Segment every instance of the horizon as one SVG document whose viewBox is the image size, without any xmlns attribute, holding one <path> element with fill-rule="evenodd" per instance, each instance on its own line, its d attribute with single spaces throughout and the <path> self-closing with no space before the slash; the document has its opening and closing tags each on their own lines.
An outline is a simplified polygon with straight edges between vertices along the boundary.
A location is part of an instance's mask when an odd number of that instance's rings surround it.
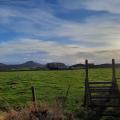
<svg viewBox="0 0 120 120">
<path fill-rule="evenodd" d="M 73 64 L 84 63 L 84 60 L 87 59 L 92 63 L 98 64 L 105 63 L 111 63 L 111 59 L 115 58 L 118 63 L 120 62 L 120 30 L 120 1 L 116 0 L 102 0 L 98 1 L 94 0 L 50 0 L 19 0 L 15 1 L 9 0 L 0 0 L 0 63 L 14 64 L 18 64 L 23 63 L 27 61 L 33 61 L 38 62 L 43 64 L 46 63 L 57 61 L 67 64 Z"/>
<path fill-rule="evenodd" d="M 40 63 L 38 60 L 38 62 L 30 60 L 28 61 L 27 61 L 19 63 L 11 63 L 13 64 L 5 63 L 1 63 L 0 61 L 0 64 L 11 65 L 19 65 L 24 64 L 30 62 L 37 63 L 38 64 L 45 65 L 49 63 L 62 63 L 68 66 L 76 65 L 79 64 L 83 64 L 84 66 L 85 62 L 83 63 L 77 63 L 69 64 L 62 62 L 56 61 L 45 63 Z M 109 62 L 102 63 L 98 63 L 90 62 L 89 61 L 88 59 L 88 64 L 100 65 L 107 64 L 113 64 Z M 117 64 L 115 65 L 120 64 L 120 62 L 116 63 Z"/>
</svg>

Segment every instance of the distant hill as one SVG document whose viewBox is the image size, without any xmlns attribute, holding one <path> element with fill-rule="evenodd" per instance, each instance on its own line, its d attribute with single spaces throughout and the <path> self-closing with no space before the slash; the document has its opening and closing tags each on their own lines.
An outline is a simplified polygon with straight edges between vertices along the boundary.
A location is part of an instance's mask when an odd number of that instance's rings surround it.
<svg viewBox="0 0 120 120">
<path fill-rule="evenodd" d="M 108 63 L 104 64 L 99 64 L 95 65 L 94 63 L 90 63 L 89 65 L 88 63 L 88 67 L 93 68 L 111 68 L 112 66 L 113 65 Z M 85 68 L 85 64 L 75 64 L 69 67 L 71 69 L 80 69 Z M 120 67 L 120 63 L 116 63 L 116 67 Z"/>
<path fill-rule="evenodd" d="M 101 64 L 94 66 L 97 68 L 111 68 L 112 66 L 112 64 L 111 64 L 105 63 L 107 64 Z M 120 63 L 116 63 L 116 67 L 120 67 Z"/>
<path fill-rule="evenodd" d="M 0 63 L 0 68 L 2 66 L 6 66 L 6 64 Z"/>
<path fill-rule="evenodd" d="M 68 69 L 72 70 L 81 69 L 85 68 L 85 64 L 76 64 L 69 66 L 67 66 L 67 65 L 63 63 L 57 62 L 48 63 L 45 65 L 32 61 L 28 61 L 22 64 L 13 65 L 9 65 L 1 63 L 0 64 L 0 71 L 9 71 L 13 70 L 11 71 L 18 70 L 70 70 Z M 93 63 L 89 63 L 89 68 L 111 68 L 112 66 L 112 64 L 107 64 L 109 63 L 104 64 L 100 64 L 96 65 Z M 118 63 L 117 62 L 116 67 L 120 67 L 120 63 Z"/>
<path fill-rule="evenodd" d="M 12 65 L 8 65 L 0 63 L 0 71 L 14 70 L 25 70 L 38 69 L 44 69 L 47 67 L 44 65 L 40 64 L 33 61 L 28 61 L 22 64 Z"/>
<path fill-rule="evenodd" d="M 83 64 L 75 64 L 71 66 L 68 67 L 71 69 L 77 69 L 84 68 L 85 65 Z"/>
<path fill-rule="evenodd" d="M 37 63 L 33 61 L 28 61 L 24 63 L 19 65 L 19 66 L 24 67 L 34 68 L 35 67 L 43 67 L 44 65 Z"/>
<path fill-rule="evenodd" d="M 68 67 L 71 69 L 78 69 L 85 68 L 85 64 L 75 64 L 71 66 Z M 90 63 L 87 65 L 91 68 L 95 67 L 94 63 Z"/>
</svg>

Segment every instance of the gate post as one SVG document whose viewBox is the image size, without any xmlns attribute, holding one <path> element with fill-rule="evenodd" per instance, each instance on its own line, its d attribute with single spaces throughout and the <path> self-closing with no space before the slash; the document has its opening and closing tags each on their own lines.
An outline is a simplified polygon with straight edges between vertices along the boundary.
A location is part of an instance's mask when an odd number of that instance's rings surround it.
<svg viewBox="0 0 120 120">
<path fill-rule="evenodd" d="M 116 74 L 115 63 L 115 59 L 112 59 L 112 82 L 114 83 L 118 82 L 116 80 Z"/>
<path fill-rule="evenodd" d="M 88 106 L 88 60 L 85 60 L 85 91 L 84 95 L 85 93 L 84 98 L 84 106 Z"/>
</svg>

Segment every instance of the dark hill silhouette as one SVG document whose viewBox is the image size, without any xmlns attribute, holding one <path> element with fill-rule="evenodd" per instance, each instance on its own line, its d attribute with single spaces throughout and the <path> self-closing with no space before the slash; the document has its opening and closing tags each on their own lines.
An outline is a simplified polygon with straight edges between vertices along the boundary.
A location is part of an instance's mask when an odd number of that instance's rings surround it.
<svg viewBox="0 0 120 120">
<path fill-rule="evenodd" d="M 73 69 L 71 70 L 78 69 L 82 69 L 86 66 L 83 64 L 76 64 L 69 66 L 65 65 L 64 63 L 56 62 L 48 63 L 45 65 L 32 61 L 28 61 L 22 64 L 13 65 L 9 65 L 1 63 L 0 64 L 0 71 L 4 71 L 17 70 L 47 70 L 45 69 L 54 70 L 60 70 Z M 108 63 L 104 64 L 100 64 L 96 65 L 94 63 L 90 63 L 88 64 L 90 68 L 111 68 L 112 66 L 112 65 Z M 119 63 L 115 65 L 117 66 L 115 67 L 120 67 L 120 63 Z"/>
<path fill-rule="evenodd" d="M 19 65 L 19 66 L 28 67 L 43 67 L 43 65 L 35 62 L 33 61 L 28 61 L 24 63 Z"/>
<path fill-rule="evenodd" d="M 95 65 L 94 63 L 91 63 L 87 65 L 91 68 L 111 68 L 112 66 L 112 64 L 107 63 L 103 64 L 99 64 Z M 75 64 L 69 67 L 71 69 L 80 69 L 85 67 L 85 65 L 83 64 Z M 120 67 L 120 63 L 116 63 L 116 67 Z"/>
<path fill-rule="evenodd" d="M 53 70 L 63 70 L 68 69 L 68 66 L 63 63 L 55 62 L 51 62 L 53 63 L 47 63 L 46 66 L 48 69 Z"/>
<path fill-rule="evenodd" d="M 40 64 L 33 61 L 28 61 L 22 64 L 12 65 L 7 65 L 0 63 L 0 70 L 2 71 L 15 70 L 23 70 L 36 69 L 44 69 L 45 67 L 45 65 Z"/>
<path fill-rule="evenodd" d="M 107 64 L 103 64 L 95 65 L 96 68 L 111 68 L 112 66 L 112 64 L 111 64 L 105 63 Z M 116 63 L 116 67 L 120 67 L 120 63 Z"/>
<path fill-rule="evenodd" d="M 75 64 L 69 67 L 71 69 L 80 69 L 85 67 L 85 64 Z M 87 65 L 91 68 L 95 67 L 94 63 L 90 63 Z"/>
<path fill-rule="evenodd" d="M 6 66 L 6 64 L 0 63 L 0 68 L 2 66 Z"/>
</svg>

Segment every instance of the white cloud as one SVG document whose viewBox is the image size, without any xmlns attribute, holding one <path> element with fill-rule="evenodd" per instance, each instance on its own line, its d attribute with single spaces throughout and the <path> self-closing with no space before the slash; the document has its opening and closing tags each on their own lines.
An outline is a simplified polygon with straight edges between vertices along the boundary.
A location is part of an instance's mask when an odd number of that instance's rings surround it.
<svg viewBox="0 0 120 120">
<path fill-rule="evenodd" d="M 65 56 L 77 54 L 76 53 L 81 51 L 86 51 L 86 49 L 81 48 L 77 45 L 60 45 L 55 42 L 47 41 L 46 42 L 41 40 L 33 39 L 22 39 L 20 40 L 8 42 L 4 42 L 0 44 L 0 60 L 4 61 L 2 60 L 6 58 L 5 62 L 6 61 L 9 61 L 10 58 L 14 63 L 15 57 L 22 59 L 22 61 L 27 60 L 33 59 L 37 61 L 42 61 L 46 59 L 47 60 L 43 62 L 50 61 L 64 61 L 66 59 L 67 61 L 67 58 Z M 21 57 L 22 55 L 23 59 Z M 68 64 L 70 62 L 69 60 Z"/>
<path fill-rule="evenodd" d="M 100 11 L 106 11 L 112 13 L 120 13 L 120 1 L 118 0 L 93 0 L 89 1 L 91 0 L 87 0 L 83 3 L 87 9 L 95 10 Z"/>
<path fill-rule="evenodd" d="M 85 59 L 89 59 L 91 62 L 100 63 L 108 62 L 113 58 L 119 59 L 120 54 L 120 50 L 106 50 L 96 51 L 89 49 L 82 48 L 78 45 L 73 44 L 65 45 L 60 45 L 55 42 L 47 41 L 46 42 L 41 40 L 33 39 L 22 39 L 18 41 L 13 41 L 5 43 L 0 44 L 0 62 L 9 62 L 13 63 L 24 62 L 28 60 L 32 60 L 43 63 L 56 61 L 59 62 L 65 62 L 66 64 L 83 63 Z M 120 60 L 117 61 L 120 62 Z"/>
<path fill-rule="evenodd" d="M 43 36 L 51 38 L 51 37 L 55 37 L 68 38 L 64 40 L 68 41 L 70 40 L 79 42 L 79 46 L 82 48 L 95 49 L 102 49 L 106 47 L 106 49 L 118 49 L 120 44 L 119 40 L 120 38 L 120 16 L 118 15 L 103 15 L 95 17 L 88 17 L 85 21 L 84 23 L 72 22 L 63 20 L 54 16 L 52 12 L 44 11 L 40 9 L 36 8 L 32 8 L 31 10 L 23 9 L 21 10 L 7 7 L 5 8 L 0 8 L 0 23 L 5 26 L 6 31 L 7 29 L 7 28 L 18 33 L 21 32 L 28 35 L 29 36 Z M 74 1 L 74 4 L 78 4 L 84 3 L 84 1 L 79 2 L 78 0 Z M 89 0 L 86 0 L 84 4 L 88 4 Z M 93 2 L 93 1 L 94 0 L 90 1 Z M 60 43 L 60 41 L 57 42 Z"/>
<path fill-rule="evenodd" d="M 120 20 L 119 22 L 120 18 L 119 16 L 102 16 L 98 17 L 92 17 L 87 19 L 86 22 L 82 23 L 77 23 L 73 22 L 71 23 L 63 24 L 58 28 L 53 31 L 53 33 L 50 32 L 49 34 L 53 34 L 57 36 L 65 37 L 71 39 L 71 40 L 79 42 L 79 45 L 84 47 L 98 50 L 101 49 L 119 49 L 120 43 Z"/>
<path fill-rule="evenodd" d="M 86 58 L 87 59 L 91 62 L 98 64 L 103 63 L 111 63 L 111 61 L 113 58 L 116 59 L 116 62 L 120 62 L 119 55 L 120 57 L 120 49 L 116 50 L 103 50 L 99 51 L 87 52 L 80 52 L 74 55 L 74 57 L 78 58 L 79 61 L 79 56 L 82 60 L 83 58 L 83 62 Z"/>
<path fill-rule="evenodd" d="M 0 25 L 4 26 L 7 32 L 7 28 L 8 29 L 15 32 L 27 34 L 34 35 L 34 36 L 37 35 L 44 35 L 46 31 L 48 31 L 57 27 L 62 23 L 64 22 L 63 20 L 59 19 L 53 15 L 50 11 L 44 10 L 38 8 L 24 9 L 18 9 L 11 7 L 1 7 L 0 10 Z"/>
<path fill-rule="evenodd" d="M 84 9 L 99 11 L 106 11 L 112 13 L 120 13 L 120 1 L 118 0 L 59 0 L 60 3 L 64 8 L 74 10 L 83 8 Z"/>
</svg>

